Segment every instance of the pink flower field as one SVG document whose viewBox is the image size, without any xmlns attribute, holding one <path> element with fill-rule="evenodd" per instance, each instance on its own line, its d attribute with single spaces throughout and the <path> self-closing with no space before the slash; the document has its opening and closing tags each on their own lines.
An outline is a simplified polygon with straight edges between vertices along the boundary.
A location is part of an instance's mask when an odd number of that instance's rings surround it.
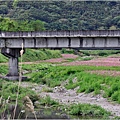
<svg viewBox="0 0 120 120">
<path fill-rule="evenodd" d="M 75 61 L 67 63 L 63 63 L 62 65 L 67 65 L 65 66 L 70 65 L 86 65 L 99 66 L 120 66 L 120 58 L 113 58 L 107 57 L 109 58 L 100 58 L 87 61 Z"/>
<path fill-rule="evenodd" d="M 61 65 L 69 66 L 73 65 L 77 66 L 78 65 L 83 65 L 98 66 L 120 66 L 120 57 L 115 58 L 111 57 L 103 58 L 98 58 L 86 61 L 84 61 L 76 60 L 76 59 L 78 56 L 79 55 L 69 54 L 62 54 L 62 58 L 55 58 L 47 60 L 44 60 L 44 62 L 59 63 L 61 63 Z M 70 62 L 69 63 L 67 59 L 75 59 L 74 61 Z"/>
<path fill-rule="evenodd" d="M 86 71 L 92 74 L 94 73 L 98 75 L 113 76 L 120 76 L 120 71 L 116 71 L 106 70 L 95 70 L 91 71 Z"/>
<path fill-rule="evenodd" d="M 67 62 L 68 60 L 66 59 L 75 59 L 79 56 L 78 55 L 70 54 L 62 54 L 62 58 L 57 58 L 46 60 L 44 61 L 47 62 L 56 63 Z"/>
</svg>

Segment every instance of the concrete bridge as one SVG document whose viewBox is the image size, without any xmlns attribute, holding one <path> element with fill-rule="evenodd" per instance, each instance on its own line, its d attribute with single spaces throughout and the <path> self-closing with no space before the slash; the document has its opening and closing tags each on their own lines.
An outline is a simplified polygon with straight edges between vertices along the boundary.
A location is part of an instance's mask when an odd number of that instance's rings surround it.
<svg viewBox="0 0 120 120">
<path fill-rule="evenodd" d="M 115 50 L 120 49 L 120 31 L 118 30 L 99 30 L 101 31 L 95 30 L 97 31 L 51 31 L 33 32 L 0 32 L 0 43 L 1 53 L 9 58 L 9 71 L 8 75 L 4 77 L 4 78 L 12 80 L 15 80 L 19 78 L 18 63 L 18 58 L 20 55 L 21 46 L 22 44 L 24 45 L 24 49 L 27 48 L 35 48 L 33 49 L 40 48 L 50 48 L 57 49 L 62 48 L 81 49 L 79 50 L 86 49 L 84 50 L 93 49 L 111 49 Z"/>
</svg>

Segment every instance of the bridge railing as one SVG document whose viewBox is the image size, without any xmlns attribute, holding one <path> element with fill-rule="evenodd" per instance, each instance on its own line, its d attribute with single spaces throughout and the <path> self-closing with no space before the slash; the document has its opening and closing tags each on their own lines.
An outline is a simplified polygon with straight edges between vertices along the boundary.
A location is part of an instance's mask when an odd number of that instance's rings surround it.
<svg viewBox="0 0 120 120">
<path fill-rule="evenodd" d="M 120 30 L 93 30 L 95 31 L 85 30 L 87 31 L 83 30 L 85 31 L 44 31 L 34 32 L 36 31 L 32 32 L 0 32 L 0 38 L 8 38 L 17 37 L 15 38 L 19 37 L 17 38 L 22 37 L 108 37 L 106 36 L 113 37 L 120 37 Z"/>
</svg>

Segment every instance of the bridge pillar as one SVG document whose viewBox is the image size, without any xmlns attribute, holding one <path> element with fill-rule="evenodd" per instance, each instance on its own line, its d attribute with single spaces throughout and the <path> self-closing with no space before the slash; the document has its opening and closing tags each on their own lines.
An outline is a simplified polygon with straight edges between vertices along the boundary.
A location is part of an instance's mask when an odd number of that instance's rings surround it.
<svg viewBox="0 0 120 120">
<path fill-rule="evenodd" d="M 19 80 L 19 74 L 18 61 L 18 57 L 20 57 L 20 50 L 22 49 L 16 48 L 2 48 L 1 51 L 1 53 L 5 56 L 9 58 L 9 72 L 6 76 L 2 77 L 9 80 Z M 28 77 L 22 77 L 22 79 L 26 79 Z"/>
<path fill-rule="evenodd" d="M 18 65 L 18 57 L 10 57 L 9 60 L 9 72 L 7 76 L 19 76 Z"/>
</svg>

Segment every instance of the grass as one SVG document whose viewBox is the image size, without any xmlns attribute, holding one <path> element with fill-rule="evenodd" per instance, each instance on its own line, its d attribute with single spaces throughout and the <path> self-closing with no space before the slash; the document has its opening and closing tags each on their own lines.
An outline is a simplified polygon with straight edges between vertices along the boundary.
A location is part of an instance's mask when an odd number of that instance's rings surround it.
<svg viewBox="0 0 120 120">
<path fill-rule="evenodd" d="M 0 68 L 0 74 L 4 75 L 7 74 L 8 70 L 8 66 L 4 65 L 1 65 Z"/>
<path fill-rule="evenodd" d="M 28 68 L 32 70 L 33 69 L 36 69 L 36 71 L 31 71 L 31 73 L 29 73 L 30 79 L 27 80 L 29 81 L 48 85 L 49 87 L 53 87 L 61 85 L 61 83 L 65 81 L 65 80 L 69 80 L 68 84 L 64 86 L 68 89 L 73 89 L 79 86 L 79 88 L 77 92 L 82 92 L 89 93 L 93 92 L 95 94 L 93 95 L 100 94 L 102 89 L 104 92 L 103 96 L 113 101 L 120 103 L 120 96 L 119 98 L 120 90 L 120 80 L 119 82 L 120 77 L 118 76 L 115 77 L 109 76 L 100 75 L 88 73 L 87 71 L 94 70 L 114 70 L 119 71 L 120 69 L 120 67 L 114 67 L 104 66 L 106 67 L 100 66 L 79 66 L 54 66 L 50 64 L 44 64 L 40 65 L 34 65 L 34 68 L 33 65 L 24 65 L 23 69 L 27 69 Z M 78 81 L 74 82 L 72 81 L 76 76 L 77 80 Z"/>
<path fill-rule="evenodd" d="M 111 114 L 99 106 L 87 104 L 73 104 L 71 105 L 70 105 L 69 109 L 68 107 L 69 112 L 71 115 L 86 116 L 94 118 L 94 117 L 97 118 L 98 116 L 99 120 L 101 118 L 109 118 L 107 117 Z"/>
<path fill-rule="evenodd" d="M 83 55 L 90 56 L 90 55 L 95 56 L 107 56 L 115 54 L 119 54 L 120 52 L 120 50 L 80 50 L 81 53 L 83 53 Z"/>
<path fill-rule="evenodd" d="M 9 115 L 10 107 L 11 105 L 15 105 L 15 103 L 17 96 L 18 86 L 17 82 L 6 81 L 2 79 L 0 79 L 0 96 L 2 99 L 0 101 L 0 116 L 2 113 L 6 114 L 5 111 L 9 111 L 8 112 Z M 23 99 L 25 96 L 29 96 L 33 102 L 34 101 L 35 101 L 39 99 L 38 95 L 32 90 L 28 88 L 26 88 L 20 87 L 19 90 L 19 94 L 17 102 L 17 107 L 18 105 L 21 109 L 22 108 L 24 107 L 23 103 Z M 9 101 L 8 99 L 9 97 Z M 18 117 L 20 117 L 19 115 Z"/>
<path fill-rule="evenodd" d="M 4 62 L 8 62 L 8 58 L 3 55 L 0 53 L 0 63 Z"/>
<path fill-rule="evenodd" d="M 119 71 L 120 69 L 120 67 L 112 67 L 106 66 L 108 67 L 98 66 L 96 67 L 94 66 L 54 66 L 51 64 L 47 64 L 43 63 L 41 64 L 23 65 L 23 70 L 25 70 L 29 71 L 29 76 L 31 77 L 27 80 L 36 83 L 45 84 L 49 86 L 49 87 L 53 87 L 61 85 L 61 83 L 67 80 L 69 81 L 67 85 L 64 86 L 68 89 L 73 89 L 79 86 L 79 88 L 77 92 L 83 92 L 88 93 L 92 92 L 95 94 L 100 94 L 102 89 L 104 92 L 103 96 L 113 101 L 120 103 L 120 83 L 119 81 L 120 77 L 102 76 L 103 75 L 92 74 L 85 71 L 94 70 L 114 70 Z M 90 115 L 95 116 L 99 115 L 100 117 L 103 116 L 103 117 L 108 115 L 109 113 L 100 108 L 95 108 L 89 105 L 91 107 L 87 107 L 87 105 L 84 105 L 83 106 L 80 104 L 71 106 L 68 110 L 70 114 L 75 115 L 75 114 L 79 115 L 81 114 L 86 116 L 92 114 Z M 17 87 L 16 83 L 12 82 L 8 82 L 3 80 L 0 80 L 1 84 L 0 88 L 2 88 L 0 92 L 0 95 L 7 99 L 10 94 L 10 97 L 13 102 L 14 101 L 16 97 L 16 91 Z M 21 101 L 23 97 L 29 94 L 34 101 L 38 98 L 37 97 L 36 93 L 35 93 L 28 88 L 21 88 L 20 86 L 20 90 L 19 101 Z M 45 98 L 43 98 L 39 101 L 41 105 L 54 106 L 59 106 L 57 102 L 53 100 L 48 96 Z M 6 65 L 1 65 L 0 73 L 2 73 L 6 74 L 7 70 L 8 69 Z M 44 91 L 49 91 L 52 89 L 46 89 L 45 87 Z M 74 78 L 76 78 L 76 81 L 73 81 Z M 87 112 L 86 110 L 87 108 Z"/>
<path fill-rule="evenodd" d="M 0 89 L 1 87 L 0 92 L 0 96 L 3 96 L 3 99 L 7 99 L 8 97 L 9 96 L 10 96 L 10 100 L 13 101 L 15 101 L 16 97 L 17 90 L 18 84 L 16 82 L 6 81 L 2 79 L 0 79 Z M 26 88 L 20 87 L 19 100 L 21 101 L 23 97 L 27 95 L 30 96 L 35 96 L 33 97 L 37 96 L 37 94 L 29 88 Z"/>
<path fill-rule="evenodd" d="M 59 50 L 52 50 L 44 49 L 46 50 L 40 49 L 35 50 L 37 49 L 27 49 L 26 48 L 25 53 L 23 56 L 23 62 L 25 62 L 30 61 L 28 62 L 32 61 L 30 62 L 35 61 L 44 60 L 52 58 L 57 58 L 61 57 L 61 54 Z M 0 55 L 0 63 L 7 62 L 8 62 L 8 58 L 1 54 Z"/>
<path fill-rule="evenodd" d="M 26 51 L 24 55 L 23 56 L 23 62 L 30 61 L 28 62 L 33 61 L 35 61 L 44 60 L 52 58 L 57 58 L 61 57 L 60 51 L 56 50 L 50 50 L 44 49 L 46 50 L 37 49 L 39 50 L 31 49 L 26 49 Z"/>
<path fill-rule="evenodd" d="M 83 92 L 88 93 L 92 92 L 96 95 L 101 93 L 101 90 L 105 92 L 104 93 L 103 96 L 113 101 L 120 103 L 120 82 L 120 77 L 118 76 L 115 77 L 109 76 L 100 75 L 88 73 L 87 71 L 94 70 L 113 70 L 120 71 L 120 67 L 113 67 L 105 66 L 107 67 L 99 66 L 54 66 L 50 64 L 44 64 L 46 63 L 42 64 L 23 65 L 23 69 L 29 71 L 28 77 L 29 75 L 30 79 L 27 80 L 29 81 L 37 83 L 45 84 L 49 86 L 49 87 L 53 87 L 61 85 L 61 83 L 65 81 L 65 80 L 69 80 L 69 83 L 66 85 L 64 86 L 68 89 L 73 89 L 78 86 L 79 86 L 79 88 L 77 92 Z M 6 74 L 8 69 L 7 66 L 3 65 L 2 65 L 0 70 L 0 74 Z M 77 77 L 77 81 L 74 83 L 71 81 L 76 77 Z"/>
</svg>

